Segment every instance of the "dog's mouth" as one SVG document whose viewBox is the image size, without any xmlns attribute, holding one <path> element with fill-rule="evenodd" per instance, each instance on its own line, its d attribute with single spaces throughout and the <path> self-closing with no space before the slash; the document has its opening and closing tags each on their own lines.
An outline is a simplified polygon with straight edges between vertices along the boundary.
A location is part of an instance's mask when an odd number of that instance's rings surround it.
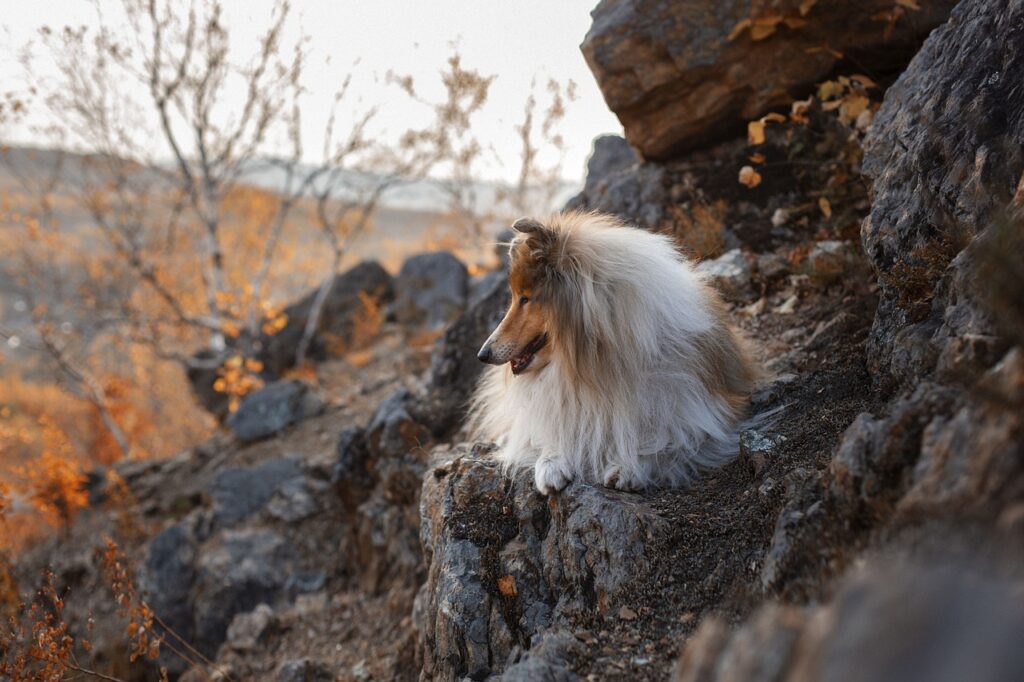
<svg viewBox="0 0 1024 682">
<path fill-rule="evenodd" d="M 518 375 L 527 369 L 532 362 L 536 354 L 546 345 L 548 338 L 546 333 L 542 333 L 533 339 L 523 350 L 520 354 L 512 358 L 510 362 L 512 373 Z"/>
</svg>

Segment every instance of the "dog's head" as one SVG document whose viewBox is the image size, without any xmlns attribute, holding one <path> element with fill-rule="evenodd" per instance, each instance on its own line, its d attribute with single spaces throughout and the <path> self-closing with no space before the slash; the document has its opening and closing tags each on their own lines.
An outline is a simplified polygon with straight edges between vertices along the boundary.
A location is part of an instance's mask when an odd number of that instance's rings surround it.
<svg viewBox="0 0 1024 682">
<path fill-rule="evenodd" d="M 510 245 L 510 265 L 509 282 L 512 300 L 504 318 L 480 349 L 477 357 L 484 362 L 497 365 L 510 363 L 512 372 L 517 375 L 542 369 L 550 361 L 551 307 L 551 253 L 558 240 L 558 233 L 533 219 L 523 218 L 515 222 L 512 227 L 516 234 Z"/>
</svg>

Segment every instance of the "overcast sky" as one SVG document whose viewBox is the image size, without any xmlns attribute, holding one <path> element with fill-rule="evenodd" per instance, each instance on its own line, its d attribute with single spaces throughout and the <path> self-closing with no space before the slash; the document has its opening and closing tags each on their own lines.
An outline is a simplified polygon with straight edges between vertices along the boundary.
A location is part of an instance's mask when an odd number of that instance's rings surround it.
<svg viewBox="0 0 1024 682">
<path fill-rule="evenodd" d="M 307 84 L 311 91 L 304 113 L 304 123 L 310 140 L 318 138 L 330 100 L 346 70 L 358 60 L 352 90 L 365 104 L 384 103 L 377 125 L 381 131 L 402 131 L 422 111 L 400 96 L 384 79 L 388 70 L 411 75 L 422 88 L 429 88 L 455 45 L 465 65 L 497 76 L 487 108 L 478 118 L 478 133 L 504 158 L 515 158 L 518 147 L 513 128 L 520 118 L 533 78 L 543 84 L 550 77 L 563 81 L 571 79 L 577 84 L 578 100 L 570 107 L 564 127 L 569 148 L 564 173 L 571 180 L 580 179 L 593 136 L 608 132 L 621 132 L 621 126 L 608 110 L 578 48 L 590 25 L 589 13 L 597 0 L 517 0 L 513 3 L 488 0 L 296 0 L 291 21 L 293 36 L 301 29 L 311 38 Z M 23 70 L 13 56 L 15 47 L 34 37 L 39 26 L 95 25 L 96 11 L 88 0 L 0 0 L 0 81 L 4 90 L 26 86 Z M 252 45 L 265 27 L 275 0 L 226 0 L 227 24 L 235 46 Z M 41 121 L 30 118 L 26 124 L 3 132 L 10 142 L 44 143 L 31 127 Z M 103 0 L 104 16 L 116 16 L 120 0 Z M 510 176 L 514 169 L 491 166 L 487 174 Z M 33 78 L 45 78 L 46 64 L 39 64 Z"/>
</svg>

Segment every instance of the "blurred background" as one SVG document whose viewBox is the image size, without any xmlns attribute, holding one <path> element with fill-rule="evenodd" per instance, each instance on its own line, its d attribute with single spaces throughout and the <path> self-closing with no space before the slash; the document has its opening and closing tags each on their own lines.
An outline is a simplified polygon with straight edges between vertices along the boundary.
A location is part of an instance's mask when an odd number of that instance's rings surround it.
<svg viewBox="0 0 1024 682">
<path fill-rule="evenodd" d="M 484 4 L 469 2 L 261 3 L 36 3 L 7 7 L 1 28 L 4 100 L 0 115 L 2 218 L 0 264 L 0 402 L 18 418 L 5 420 L 0 480 L 15 482 L 43 452 L 79 460 L 82 467 L 128 457 L 164 457 L 208 436 L 214 421 L 194 404 L 181 369 L 195 366 L 199 348 L 235 346 L 249 363 L 224 389 L 240 396 L 260 379 L 251 340 L 285 321 L 285 305 L 363 259 L 375 260 L 394 275 L 411 254 L 447 249 L 478 275 L 496 265 L 493 245 L 499 231 L 518 215 L 549 213 L 580 189 L 592 137 L 619 129 L 569 35 L 586 33 L 591 2 Z"/>
</svg>

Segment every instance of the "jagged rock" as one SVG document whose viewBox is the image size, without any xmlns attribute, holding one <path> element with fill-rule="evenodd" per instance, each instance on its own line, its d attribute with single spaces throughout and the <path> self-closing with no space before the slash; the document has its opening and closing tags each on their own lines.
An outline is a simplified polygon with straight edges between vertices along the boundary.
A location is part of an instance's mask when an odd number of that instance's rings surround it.
<svg viewBox="0 0 1024 682">
<path fill-rule="evenodd" d="M 264 508 L 282 487 L 294 480 L 301 480 L 302 471 L 298 460 L 291 458 L 279 458 L 268 460 L 250 468 L 228 469 L 219 472 L 215 478 L 210 490 L 210 494 L 213 501 L 215 519 L 221 526 L 232 526 Z"/>
<path fill-rule="evenodd" d="M 279 682 L 333 682 L 336 678 L 335 672 L 323 662 L 308 658 L 286 661 L 280 665 L 275 679 Z"/>
<path fill-rule="evenodd" d="M 569 632 L 557 631 L 543 634 L 536 638 L 538 641 L 532 644 L 529 650 L 518 656 L 513 655 L 517 660 L 511 661 L 500 677 L 501 682 L 574 682 L 580 679 L 572 670 L 571 657 L 581 649 L 579 643 Z"/>
<path fill-rule="evenodd" d="M 309 482 L 303 475 L 281 482 L 266 506 L 267 513 L 272 517 L 287 523 L 293 523 L 310 517 L 316 513 L 318 506 Z"/>
<path fill-rule="evenodd" d="M 197 549 L 195 541 L 185 523 L 178 523 L 164 530 L 154 537 L 149 546 L 147 559 L 141 577 L 141 585 L 148 599 L 149 604 L 172 631 L 190 642 L 194 641 L 195 629 L 191 601 L 192 588 L 196 578 L 195 565 Z M 165 665 L 173 672 L 182 673 L 186 663 L 162 650 L 160 657 L 160 665 Z"/>
<path fill-rule="evenodd" d="M 515 648 L 527 648 L 532 639 L 570 613 L 609 613 L 621 591 L 650 570 L 644 549 L 649 539 L 665 531 L 666 522 L 639 497 L 611 490 L 575 484 L 549 501 L 536 492 L 528 473 L 509 480 L 494 464 L 458 449 L 455 459 L 437 465 L 425 474 L 421 505 L 421 536 L 429 571 L 417 600 L 417 625 L 420 635 L 424 679 L 470 677 L 476 679 L 498 672 Z"/>
<path fill-rule="evenodd" d="M 371 474 L 372 463 L 366 441 L 365 430 L 361 428 L 350 428 L 344 430 L 339 436 L 336 448 L 336 461 L 331 473 L 331 482 L 347 509 L 353 510 L 363 501 L 373 485 Z"/>
<path fill-rule="evenodd" d="M 867 508 L 873 518 L 883 518 L 905 491 L 906 470 L 914 465 L 920 453 L 922 433 L 933 415 L 945 413 L 953 399 L 954 391 L 925 382 L 913 394 L 891 405 L 888 417 L 880 419 L 867 414 L 860 414 L 845 432 L 830 465 L 830 490 L 840 503 L 850 509 Z"/>
<path fill-rule="evenodd" d="M 376 304 L 384 306 L 394 299 L 394 285 L 391 275 L 376 261 L 364 261 L 335 277 L 323 307 L 311 349 L 311 357 L 316 357 L 322 353 L 324 340 L 329 337 L 346 342 L 350 341 L 356 317 L 365 307 L 361 295 L 370 297 Z M 274 335 L 260 337 L 262 349 L 259 356 L 268 372 L 276 377 L 295 364 L 295 353 L 308 321 L 316 293 L 314 289 L 302 299 L 284 309 L 287 320 L 285 327 Z"/>
<path fill-rule="evenodd" d="M 848 581 L 833 602 L 815 607 L 765 605 L 734 633 L 718 618 L 707 619 L 687 643 L 672 680 L 676 682 L 725 682 L 733 679 L 754 682 L 791 682 L 875 680 L 882 682 L 950 682 L 967 679 L 989 682 L 1020 678 L 1024 673 L 1024 652 L 1019 645 L 1019 633 L 1024 631 L 1024 615 L 1015 596 L 1020 586 L 995 576 L 980 580 L 970 575 L 971 569 L 960 566 L 936 568 L 884 563 L 873 565 Z"/>
<path fill-rule="evenodd" d="M 954 352 L 967 335 L 992 337 L 992 323 L 980 308 L 973 273 L 977 266 L 975 235 L 994 222 L 1013 197 L 1024 172 L 1024 118 L 1016 114 L 1024 109 L 1024 94 L 1018 86 L 1024 79 L 1024 3 L 1019 0 L 983 0 L 960 3 L 946 24 L 936 30 L 887 94 L 865 141 L 864 173 L 873 178 L 874 202 L 861 230 L 864 249 L 878 275 L 881 296 L 868 348 L 868 361 L 875 375 L 908 387 L 933 370 L 943 353 Z M 980 357 L 975 373 L 999 359 L 998 351 Z"/>
<path fill-rule="evenodd" d="M 743 298 L 750 293 L 751 276 L 749 266 L 743 252 L 739 249 L 733 249 L 719 257 L 711 260 L 705 260 L 697 265 L 697 271 L 715 285 L 722 294 L 728 298 L 733 299 Z"/>
<path fill-rule="evenodd" d="M 493 281 L 491 290 L 472 306 L 449 327 L 434 347 L 426 389 L 410 409 L 416 422 L 427 425 L 436 438 L 445 438 L 462 423 L 468 402 L 483 368 L 476 355 L 480 347 L 501 320 L 509 303 L 509 290 L 504 277 Z"/>
<path fill-rule="evenodd" d="M 611 177 L 631 168 L 639 162 L 639 157 L 626 140 L 619 135 L 601 135 L 594 139 L 592 152 L 588 158 L 583 191 L 570 200 L 566 208 L 581 208 L 594 199 L 603 191 L 601 187 Z"/>
<path fill-rule="evenodd" d="M 380 458 L 399 457 L 418 445 L 429 445 L 430 435 L 410 413 L 415 399 L 412 393 L 404 389 L 400 389 L 384 400 L 373 414 L 366 428 L 366 441 L 373 455 Z"/>
<path fill-rule="evenodd" d="M 322 401 L 312 388 L 299 380 L 281 380 L 269 384 L 243 398 L 238 408 L 227 420 L 227 425 L 240 441 L 253 441 L 268 437 L 297 422 L 318 414 L 322 408 Z"/>
<path fill-rule="evenodd" d="M 425 326 L 431 329 L 440 329 L 461 313 L 465 307 L 469 291 L 469 276 L 465 265 L 449 252 L 442 251 L 412 256 L 405 261 L 395 281 L 396 296 L 393 307 L 396 318 L 400 323 L 412 326 Z"/>
<path fill-rule="evenodd" d="M 595 173 L 588 173 L 584 190 L 567 202 L 566 209 L 594 210 L 612 214 L 631 224 L 653 230 L 659 229 L 665 217 L 665 207 L 668 196 L 666 188 L 666 173 L 662 167 L 654 164 L 624 163 L 624 155 L 616 150 L 610 154 L 604 150 L 619 143 L 597 143 L 608 138 L 622 140 L 613 136 L 606 136 L 597 139 L 588 167 L 593 166 Z"/>
<path fill-rule="evenodd" d="M 626 139 L 648 159 L 664 159 L 677 152 L 705 145 L 712 140 L 741 131 L 745 123 L 802 95 L 833 71 L 842 55 L 874 74 L 894 72 L 905 64 L 929 31 L 945 19 L 954 2 L 945 0 L 922 4 L 919 11 L 905 11 L 889 32 L 874 16 L 893 9 L 890 0 L 876 0 L 853 4 L 838 0 L 826 0 L 810 3 L 789 0 L 769 6 L 740 1 L 681 0 L 676 2 L 604 0 L 592 13 L 593 24 L 581 48 L 609 106 L 623 124 Z M 814 49 L 826 44 L 833 50 Z"/>
<path fill-rule="evenodd" d="M 294 547 L 279 534 L 268 529 L 240 529 L 225 531 L 204 545 L 196 557 L 193 611 L 195 637 L 194 644 L 207 655 L 214 655 L 226 637 L 229 624 L 237 614 L 249 611 L 261 604 L 273 605 L 285 599 L 287 579 L 295 571 L 297 557 Z"/>
</svg>

